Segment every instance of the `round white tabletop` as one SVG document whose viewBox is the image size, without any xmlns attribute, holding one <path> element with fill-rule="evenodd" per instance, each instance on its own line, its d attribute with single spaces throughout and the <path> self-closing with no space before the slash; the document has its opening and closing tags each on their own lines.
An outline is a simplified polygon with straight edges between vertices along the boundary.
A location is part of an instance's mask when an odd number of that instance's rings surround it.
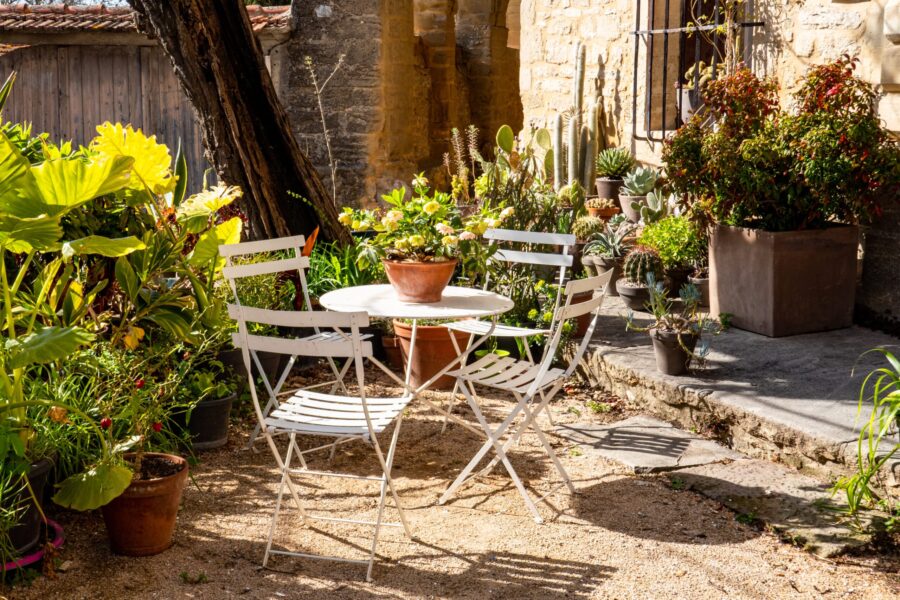
<svg viewBox="0 0 900 600">
<path fill-rule="evenodd" d="M 430 303 L 411 303 L 399 301 L 391 284 L 381 284 L 350 287 L 329 292 L 320 297 L 320 303 L 324 308 L 338 312 L 349 312 L 366 311 L 371 317 L 382 318 L 428 319 L 445 320 L 486 317 L 501 314 L 514 308 L 513 300 L 495 293 L 476 289 L 448 286 L 444 291 L 440 302 Z"/>
</svg>

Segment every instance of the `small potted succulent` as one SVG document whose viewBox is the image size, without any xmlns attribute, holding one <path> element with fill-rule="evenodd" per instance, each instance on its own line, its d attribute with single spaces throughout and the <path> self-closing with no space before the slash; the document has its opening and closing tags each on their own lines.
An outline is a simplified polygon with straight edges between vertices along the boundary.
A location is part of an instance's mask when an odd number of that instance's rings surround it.
<svg viewBox="0 0 900 600">
<path fill-rule="evenodd" d="M 656 186 L 658 178 L 658 172 L 654 169 L 646 167 L 636 167 L 626 175 L 619 193 L 620 204 L 623 212 L 630 221 L 637 224 L 641 218 L 641 208 L 647 205 L 647 196 Z"/>
<path fill-rule="evenodd" d="M 597 217 L 607 221 L 612 217 L 620 212 L 617 202 L 610 198 L 599 197 L 588 199 L 585 204 L 588 214 L 593 217 Z"/>
<path fill-rule="evenodd" d="M 620 222 L 614 225 L 609 223 L 604 230 L 591 236 L 583 250 L 582 262 L 586 268 L 594 270 L 597 276 L 611 270 L 613 271 L 607 290 L 607 296 L 619 296 L 615 285 L 622 275 L 622 265 L 629 248 L 628 237 L 634 230 L 634 226 L 626 222 Z"/>
<path fill-rule="evenodd" d="M 420 173 L 413 181 L 413 196 L 408 198 L 406 187 L 397 188 L 381 197 L 388 205 L 388 211 L 362 210 L 345 207 L 339 218 L 342 224 L 357 232 L 375 231 L 375 235 L 361 240 L 359 247 L 358 264 L 363 268 L 369 268 L 380 261 L 384 267 L 387 278 L 396 291 L 399 299 L 406 302 L 429 303 L 440 301 L 444 288 L 448 285 L 461 256 L 468 262 L 474 255 L 482 255 L 487 251 L 476 241 L 489 227 L 499 227 L 503 220 L 514 214 L 512 208 L 496 209 L 480 208 L 464 219 L 451 195 L 437 191 L 430 193 L 429 181 Z"/>
<path fill-rule="evenodd" d="M 624 303 L 631 310 L 646 311 L 646 304 L 650 300 L 648 280 L 660 281 L 663 271 L 662 261 L 657 250 L 646 246 L 638 245 L 630 250 L 626 256 L 623 265 L 623 277 L 617 281 L 616 288 Z"/>
<path fill-rule="evenodd" d="M 656 250 L 659 254 L 664 270 L 667 290 L 673 297 L 677 296 L 683 285 L 688 282 L 688 278 L 694 270 L 694 266 L 706 254 L 704 240 L 697 227 L 687 217 L 672 215 L 646 225 L 638 238 L 638 243 Z"/>
<path fill-rule="evenodd" d="M 717 335 L 727 328 L 727 321 L 724 316 L 717 319 L 699 311 L 700 296 L 698 290 L 690 283 L 681 288 L 678 301 L 669 298 L 661 282 L 656 282 L 652 275 L 648 278 L 649 290 L 649 298 L 647 306 L 652 316 L 652 322 L 647 326 L 639 326 L 635 324 L 632 313 L 627 316 L 627 330 L 647 332 L 651 338 L 658 370 L 666 375 L 682 375 L 686 370 L 693 359 L 702 360 L 708 352 L 708 347 L 704 344 L 697 350 L 697 346 L 705 332 Z"/>
<path fill-rule="evenodd" d="M 609 148 L 599 152 L 596 161 L 596 173 L 597 177 L 595 181 L 598 198 L 617 198 L 623 183 L 623 177 L 634 167 L 635 159 L 629 150 L 625 148 Z"/>
</svg>

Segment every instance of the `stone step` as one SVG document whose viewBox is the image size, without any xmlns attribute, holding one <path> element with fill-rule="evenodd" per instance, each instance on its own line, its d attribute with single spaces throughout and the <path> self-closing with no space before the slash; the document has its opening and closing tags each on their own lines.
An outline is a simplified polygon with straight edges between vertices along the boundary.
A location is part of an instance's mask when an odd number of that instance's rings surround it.
<svg viewBox="0 0 900 600">
<path fill-rule="evenodd" d="M 885 364 L 879 354 L 862 355 L 872 348 L 896 345 L 900 340 L 865 328 L 853 327 L 843 330 L 781 338 L 770 338 L 735 329 L 709 339 L 710 351 L 705 365 L 682 377 L 665 376 L 657 371 L 651 343 L 646 333 L 626 331 L 624 317 L 628 311 L 617 297 L 608 299 L 595 338 L 579 369 L 592 385 L 601 386 L 641 409 L 688 429 L 707 433 L 747 456 L 782 463 L 829 480 L 848 473 L 856 458 L 857 409 L 860 383 L 868 372 Z M 649 324 L 649 315 L 634 313 L 637 324 Z M 900 473 L 900 460 L 890 465 L 895 481 Z M 865 406 L 862 418 L 869 416 Z"/>
</svg>

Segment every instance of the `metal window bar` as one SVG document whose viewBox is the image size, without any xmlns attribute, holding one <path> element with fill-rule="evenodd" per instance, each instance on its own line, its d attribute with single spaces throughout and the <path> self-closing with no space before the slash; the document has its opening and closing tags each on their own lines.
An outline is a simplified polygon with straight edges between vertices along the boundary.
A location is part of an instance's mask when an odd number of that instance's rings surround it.
<svg viewBox="0 0 900 600">
<path fill-rule="evenodd" d="M 707 15 L 713 22 L 705 25 L 691 25 L 695 6 L 703 7 L 705 0 L 680 0 L 680 27 L 670 27 L 671 0 L 664 0 L 663 28 L 655 28 L 657 0 L 636 0 L 635 16 L 633 78 L 632 101 L 632 137 L 637 140 L 660 142 L 664 140 L 668 131 L 667 125 L 669 121 L 667 96 L 669 84 L 669 48 L 671 35 L 678 35 L 678 63 L 675 126 L 680 127 L 683 123 L 682 119 L 684 82 L 680 70 L 685 63 L 689 33 L 694 33 L 694 59 L 692 64 L 696 64 L 703 58 L 703 47 L 700 32 L 710 31 L 712 40 L 711 79 L 717 78 L 718 49 L 722 40 L 718 29 L 723 17 L 720 0 L 713 0 L 711 13 Z M 638 135 L 638 82 L 641 47 L 647 47 L 646 61 L 645 116 L 643 120 L 645 135 Z M 657 36 L 662 36 L 662 62 L 661 85 L 654 81 L 654 47 Z M 657 84 L 662 86 L 660 128 L 655 130 L 652 123 L 653 97 Z M 765 21 L 747 21 L 734 23 L 747 33 L 753 28 L 765 26 Z M 752 35 L 744 35 L 743 49 L 745 62 L 749 61 Z M 699 93 L 699 69 L 694 69 L 692 89 Z M 646 2 L 647 8 L 646 19 L 649 28 L 641 30 L 642 16 L 642 7 Z M 753 3 L 749 1 L 746 8 L 747 14 L 753 14 Z"/>
</svg>

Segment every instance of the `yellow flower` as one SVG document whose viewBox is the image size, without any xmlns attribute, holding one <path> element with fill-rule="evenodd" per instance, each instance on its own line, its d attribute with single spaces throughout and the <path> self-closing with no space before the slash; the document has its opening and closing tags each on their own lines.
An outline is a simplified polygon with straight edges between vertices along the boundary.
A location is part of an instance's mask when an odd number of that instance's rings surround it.
<svg viewBox="0 0 900 600">
<path fill-rule="evenodd" d="M 501 220 L 499 219 L 487 219 L 486 223 L 487 223 L 488 227 L 493 228 L 499 227 L 501 224 Z"/>
<path fill-rule="evenodd" d="M 133 327 L 129 327 L 128 331 L 123 338 L 123 342 L 127 349 L 132 350 L 136 349 L 145 335 L 145 333 L 143 329 L 134 325 Z"/>
<path fill-rule="evenodd" d="M 384 228 L 389 231 L 396 230 L 399 226 L 398 222 L 394 220 L 391 220 L 387 215 L 382 218 L 381 223 Z"/>
<path fill-rule="evenodd" d="M 403 217 L 403 213 L 398 210 L 391 210 L 385 215 L 385 219 L 395 222 L 399 222 Z"/>
<path fill-rule="evenodd" d="M 351 224 L 351 228 L 354 230 L 360 230 L 362 226 L 362 225 L 361 221 L 357 220 L 353 220 Z"/>
<path fill-rule="evenodd" d="M 483 235 L 488 228 L 488 223 L 483 221 L 479 221 L 471 224 L 471 230 L 474 234 L 479 235 Z"/>
<path fill-rule="evenodd" d="M 428 215 L 432 215 L 439 211 L 441 207 L 439 203 L 433 200 L 426 203 L 423 207 L 423 211 Z"/>
<path fill-rule="evenodd" d="M 442 238 L 442 244 L 446 246 L 455 247 L 458 243 L 458 237 L 451 235 L 447 235 Z"/>
<path fill-rule="evenodd" d="M 499 216 L 501 220 L 504 220 L 514 215 L 514 209 L 511 207 L 507 207 L 502 210 Z"/>
<path fill-rule="evenodd" d="M 345 226 L 350 226 L 352 222 L 352 213 L 343 213 L 338 216 L 338 221 Z"/>
<path fill-rule="evenodd" d="M 409 237 L 409 243 L 413 248 L 424 246 L 425 244 L 425 238 L 421 235 L 416 234 Z"/>
<path fill-rule="evenodd" d="M 404 251 L 409 247 L 409 241 L 405 238 L 401 238 L 394 242 L 394 246 L 397 250 Z"/>
</svg>

